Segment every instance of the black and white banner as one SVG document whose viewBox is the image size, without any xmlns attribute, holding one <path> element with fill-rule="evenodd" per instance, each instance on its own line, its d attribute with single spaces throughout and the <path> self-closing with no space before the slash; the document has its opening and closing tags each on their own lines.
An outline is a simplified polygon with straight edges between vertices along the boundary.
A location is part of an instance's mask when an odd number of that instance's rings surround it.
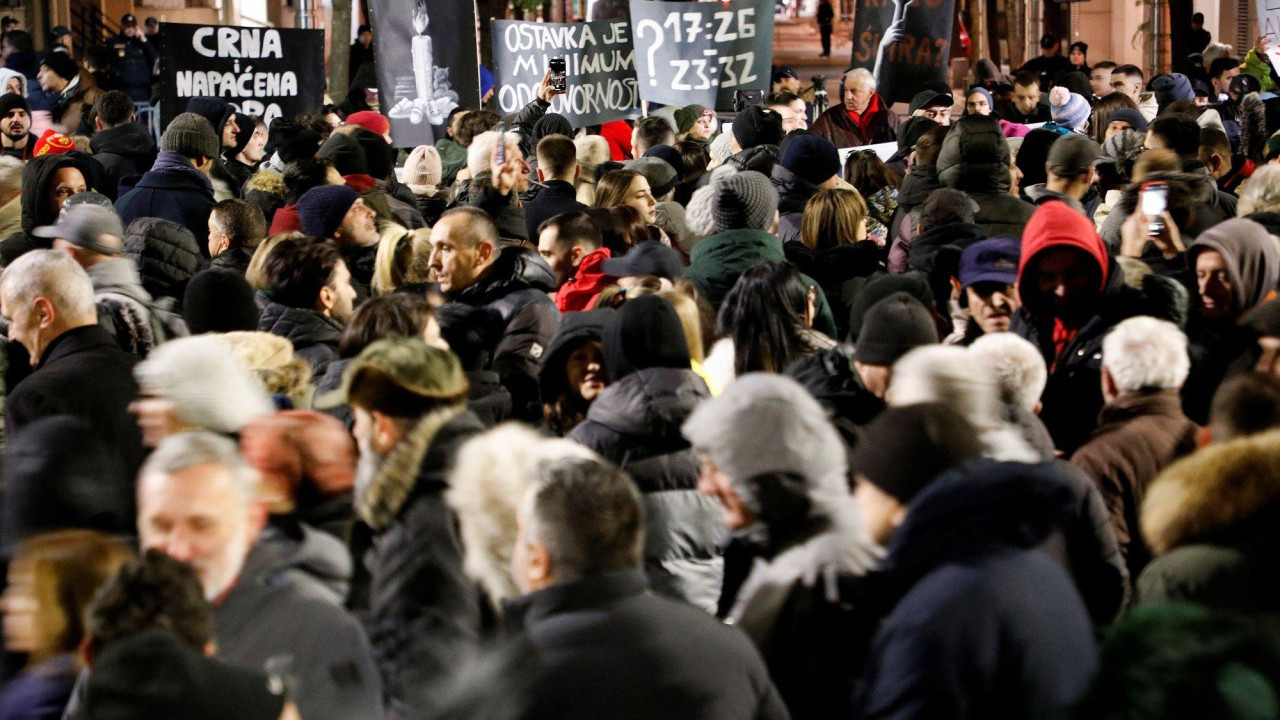
<svg viewBox="0 0 1280 720">
<path fill-rule="evenodd" d="M 641 99 L 680 106 L 696 103 L 719 110 L 732 110 L 735 90 L 769 90 L 772 59 L 774 0 L 731 0 L 727 2 L 664 2 L 660 0 L 631 0 L 630 6 L 635 50 L 635 65 Z"/>
<path fill-rule="evenodd" d="M 320 68 L 324 68 L 324 32 L 320 30 L 288 29 L 163 23 L 164 41 L 160 47 L 162 97 L 161 110 L 163 127 L 185 110 L 188 100 L 197 96 L 214 96 L 226 99 L 244 113 L 262 116 L 268 124 L 279 116 L 289 117 L 318 108 L 322 104 L 325 78 Z"/>
<path fill-rule="evenodd" d="M 930 83 L 946 83 L 954 12 L 954 0 L 857 0 L 851 67 L 869 69 L 876 75 L 878 92 L 888 102 L 907 102 Z"/>
<path fill-rule="evenodd" d="M 566 94 L 555 97 L 549 111 L 565 116 L 575 128 L 636 116 L 639 102 L 630 24 L 626 19 L 580 23 L 546 23 L 494 20 L 492 24 L 494 71 L 498 106 L 501 114 L 513 114 L 535 98 L 551 58 L 562 57 L 566 62 Z"/>
<path fill-rule="evenodd" d="M 450 112 L 458 106 L 479 107 L 479 85 L 474 6 L 471 0 L 370 0 L 374 39 L 381 112 L 389 117 L 395 147 L 411 147 L 433 143 L 441 137 Z"/>
</svg>

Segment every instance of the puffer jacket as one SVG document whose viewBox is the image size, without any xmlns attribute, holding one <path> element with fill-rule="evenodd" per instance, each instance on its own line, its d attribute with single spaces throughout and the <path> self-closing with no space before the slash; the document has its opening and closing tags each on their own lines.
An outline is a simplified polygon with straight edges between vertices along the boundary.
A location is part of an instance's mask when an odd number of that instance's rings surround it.
<svg viewBox="0 0 1280 720">
<path fill-rule="evenodd" d="M 938 179 L 936 167 L 917 165 L 904 176 L 898 192 L 898 204 L 891 221 L 889 229 L 890 247 L 888 259 L 889 273 L 898 274 L 909 272 L 908 258 L 915 231 L 914 224 L 910 216 L 911 211 L 922 205 L 932 191 L 944 187 Z"/>
<path fill-rule="evenodd" d="M 772 168 L 770 179 L 779 196 L 779 213 L 778 236 L 785 246 L 791 242 L 801 242 L 801 225 L 805 204 L 819 190 L 816 186 L 784 167 L 779 163 Z"/>
<path fill-rule="evenodd" d="M 993 116 L 963 116 L 954 123 L 942 146 L 936 165 L 938 178 L 944 185 L 967 193 L 979 205 L 973 222 L 981 226 L 988 237 L 1010 237 L 1021 239 L 1022 232 L 1035 208 L 1030 204 L 1010 195 L 1010 149 L 997 121 Z"/>
<path fill-rule="evenodd" d="M 717 547 L 724 534 L 717 501 L 698 492 L 699 463 L 679 429 L 696 406 L 710 395 L 705 383 L 692 370 L 654 367 L 634 372 L 606 388 L 592 404 L 585 421 L 572 431 L 571 438 L 620 466 L 630 474 L 642 493 L 646 510 L 645 565 L 650 587 L 659 593 L 688 602 L 709 612 L 716 607 L 723 566 Z"/>
<path fill-rule="evenodd" d="M 501 249 L 498 257 L 478 280 L 465 288 L 449 294 L 449 299 L 473 306 L 486 306 L 497 311 L 502 319 L 504 329 L 501 338 L 491 353 L 492 361 L 488 369 L 497 372 L 512 395 L 514 419 L 535 420 L 541 416 L 537 382 L 539 359 L 550 343 L 559 320 L 559 313 L 548 294 L 555 289 L 554 275 L 534 249 L 514 246 Z"/>
<path fill-rule="evenodd" d="M 323 378 L 329 365 L 338 359 L 337 344 L 343 328 L 339 322 L 314 310 L 307 308 L 294 308 L 270 301 L 262 311 L 258 329 L 286 338 L 293 344 L 295 356 L 304 359 L 311 366 L 314 378 Z"/>
<path fill-rule="evenodd" d="M 154 298 L 173 298 L 176 308 L 183 296 L 187 282 L 199 271 L 202 261 L 200 247 L 190 230 L 178 223 L 156 217 L 142 217 L 128 224 L 125 233 L 125 255 L 137 263 L 143 286 Z"/>
<path fill-rule="evenodd" d="M 144 359 L 154 347 L 166 339 L 166 334 L 152 310 L 153 300 L 142 285 L 136 266 L 132 261 L 122 258 L 113 258 L 88 267 L 87 272 L 93 285 L 100 325 L 114 336 L 122 349 Z"/>
</svg>

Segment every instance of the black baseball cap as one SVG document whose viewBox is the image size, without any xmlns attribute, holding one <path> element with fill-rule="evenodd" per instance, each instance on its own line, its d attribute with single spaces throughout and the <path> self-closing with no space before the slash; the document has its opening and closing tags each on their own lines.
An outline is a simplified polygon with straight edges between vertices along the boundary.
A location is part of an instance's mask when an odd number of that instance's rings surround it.
<svg viewBox="0 0 1280 720">
<path fill-rule="evenodd" d="M 775 83 L 785 78 L 799 79 L 799 76 L 795 70 L 788 66 L 779 66 L 774 69 L 772 75 L 772 82 Z"/>
<path fill-rule="evenodd" d="M 127 13 L 122 16 L 120 23 L 122 27 L 124 26 L 137 25 L 137 20 L 136 16 L 132 13 Z"/>
<path fill-rule="evenodd" d="M 909 114 L 913 114 L 918 110 L 933 107 L 951 107 L 955 102 L 954 97 L 949 93 L 942 93 L 935 90 L 927 89 L 917 93 L 910 102 L 909 107 Z"/>
<path fill-rule="evenodd" d="M 1047 49 L 1052 47 L 1059 42 L 1059 38 L 1054 33 L 1045 33 L 1040 40 L 1040 47 L 1043 49 Z"/>
<path fill-rule="evenodd" d="M 66 26 L 62 25 L 54 26 L 50 31 L 50 36 L 55 39 L 57 39 L 67 35 L 73 35 L 72 31 Z"/>
<path fill-rule="evenodd" d="M 645 241 L 634 246 L 622 257 L 605 260 L 600 268 L 604 274 L 614 277 L 631 277 L 645 275 L 650 275 L 675 281 L 685 276 L 685 266 L 683 260 L 677 251 L 657 241 Z"/>
</svg>

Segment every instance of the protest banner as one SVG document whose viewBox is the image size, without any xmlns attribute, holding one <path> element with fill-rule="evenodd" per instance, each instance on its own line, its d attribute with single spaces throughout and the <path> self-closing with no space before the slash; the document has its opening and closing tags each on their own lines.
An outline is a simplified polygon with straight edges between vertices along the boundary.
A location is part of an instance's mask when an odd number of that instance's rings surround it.
<svg viewBox="0 0 1280 720">
<path fill-rule="evenodd" d="M 774 9 L 773 0 L 732 0 L 710 3 L 630 0 L 636 73 L 641 99 L 679 106 L 698 104 L 718 110 L 732 110 L 735 90 L 769 90 L 772 58 Z"/>
<path fill-rule="evenodd" d="M 505 115 L 516 113 L 534 98 L 552 57 L 563 57 L 566 62 L 566 94 L 553 99 L 549 112 L 562 114 L 576 128 L 638 115 L 639 101 L 629 20 L 616 20 L 581 23 L 546 23 L 494 20 L 492 26 L 495 81 L 499 111 Z"/>
<path fill-rule="evenodd" d="M 1257 18 L 1258 36 L 1266 39 L 1267 43 L 1266 58 L 1273 68 L 1280 72 L 1280 0 L 1256 0 L 1255 9 Z"/>
<path fill-rule="evenodd" d="M 907 102 L 930 83 L 946 85 L 955 0 L 857 0 L 851 67 L 870 69 L 876 75 L 878 92 L 887 102 Z"/>
<path fill-rule="evenodd" d="M 223 98 L 246 114 L 262 116 L 267 123 L 281 116 L 289 117 L 317 108 L 322 104 L 325 80 L 322 72 L 310 70 L 324 67 L 324 33 L 320 30 L 288 29 L 168 23 L 162 23 L 164 41 L 160 46 L 162 127 L 183 111 L 191 97 L 212 96 Z"/>
<path fill-rule="evenodd" d="M 480 103 L 475 11 L 472 0 L 433 0 L 428 8 L 428 0 L 371 0 L 370 7 L 373 22 L 380 109 L 390 120 L 393 143 L 396 147 L 413 147 L 434 142 L 443 136 L 449 113 L 458 106 L 478 107 Z"/>
</svg>

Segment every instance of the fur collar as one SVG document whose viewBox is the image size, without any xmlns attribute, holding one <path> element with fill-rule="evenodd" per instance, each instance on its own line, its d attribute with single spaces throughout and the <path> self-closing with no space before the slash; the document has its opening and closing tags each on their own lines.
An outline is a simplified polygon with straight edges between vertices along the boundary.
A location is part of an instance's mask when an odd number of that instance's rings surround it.
<svg viewBox="0 0 1280 720">
<path fill-rule="evenodd" d="M 285 192 L 282 176 L 281 174 L 270 169 L 264 168 L 253 175 L 246 181 L 243 190 L 246 192 L 252 190 L 257 190 L 269 193 L 283 196 Z"/>
<path fill-rule="evenodd" d="M 366 484 L 357 483 L 354 500 L 355 507 L 361 519 L 376 531 L 386 530 L 398 515 L 416 486 L 422 463 L 436 435 L 443 426 L 465 410 L 465 406 L 455 406 L 440 409 L 426 415 L 417 424 L 391 451 L 382 461 L 372 481 Z"/>
<path fill-rule="evenodd" d="M 1141 511 L 1141 530 L 1154 554 L 1162 554 L 1181 546 L 1202 541 L 1238 528 L 1280 500 L 1280 430 L 1210 446 L 1174 464 L 1161 473 L 1148 489 Z"/>
</svg>

